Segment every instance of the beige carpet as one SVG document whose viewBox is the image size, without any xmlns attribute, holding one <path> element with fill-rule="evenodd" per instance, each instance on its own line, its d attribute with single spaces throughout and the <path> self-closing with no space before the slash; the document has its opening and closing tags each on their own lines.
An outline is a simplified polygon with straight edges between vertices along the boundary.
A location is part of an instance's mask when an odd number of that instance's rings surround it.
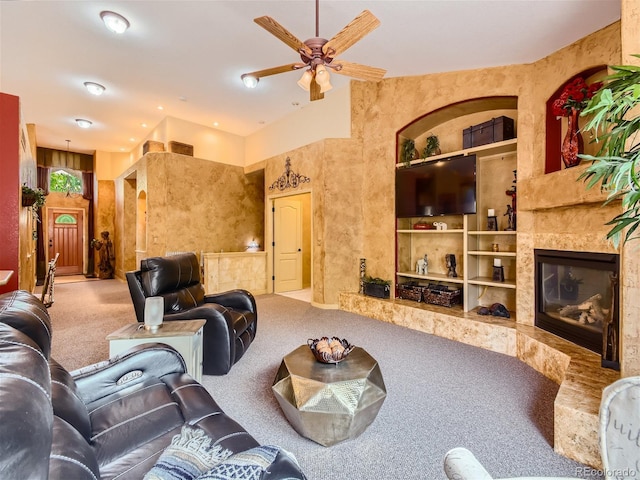
<svg viewBox="0 0 640 480">
<path fill-rule="evenodd" d="M 224 377 L 205 376 L 202 382 L 219 405 L 262 443 L 280 445 L 295 453 L 310 480 L 332 480 L 339 477 L 355 480 L 424 480 L 443 479 L 442 458 L 448 449 L 462 445 L 472 450 L 495 478 L 542 475 L 602 479 L 597 473 L 556 454 L 552 447 L 553 402 L 558 386 L 514 358 L 345 312 L 318 309 L 305 302 L 278 295 L 263 295 L 256 298 L 259 315 L 257 338 L 242 359 Z M 373 424 L 358 438 L 327 448 L 301 437 L 289 425 L 270 389 L 282 356 L 306 341 L 324 335 L 338 335 L 365 349 L 380 363 L 388 393 L 386 400 Z M 69 370 L 108 358 L 107 334 L 136 319 L 126 283 L 115 279 L 56 285 L 54 305 L 49 309 L 53 325 L 53 357 Z"/>
<path fill-rule="evenodd" d="M 57 278 L 54 284 L 54 303 L 49 309 L 53 329 L 52 356 L 68 370 L 73 370 L 94 363 L 108 359 L 108 343 L 105 336 L 126 324 L 136 322 L 135 314 L 126 283 L 116 279 L 102 280 L 87 279 L 73 282 L 59 282 Z M 41 294 L 37 291 L 38 299 Z"/>
</svg>

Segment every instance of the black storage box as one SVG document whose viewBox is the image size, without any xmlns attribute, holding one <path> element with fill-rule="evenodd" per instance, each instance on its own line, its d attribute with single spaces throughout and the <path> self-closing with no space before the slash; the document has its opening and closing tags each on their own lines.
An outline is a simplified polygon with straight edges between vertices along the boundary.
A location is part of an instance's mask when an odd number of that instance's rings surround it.
<svg viewBox="0 0 640 480">
<path fill-rule="evenodd" d="M 390 286 L 382 284 L 364 282 L 364 294 L 369 296 L 386 299 L 390 298 Z"/>
<path fill-rule="evenodd" d="M 463 130 L 463 149 L 474 147 L 515 138 L 514 120 L 508 117 L 501 116 Z"/>
</svg>

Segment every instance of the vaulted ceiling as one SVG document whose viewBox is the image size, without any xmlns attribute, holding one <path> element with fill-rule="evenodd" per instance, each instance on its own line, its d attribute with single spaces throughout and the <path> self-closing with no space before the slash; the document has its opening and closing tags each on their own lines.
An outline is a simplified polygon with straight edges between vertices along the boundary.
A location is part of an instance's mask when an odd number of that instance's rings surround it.
<svg viewBox="0 0 640 480">
<path fill-rule="evenodd" d="M 252 21 L 263 14 L 272 17 L 302 41 L 315 36 L 315 2 L 311 0 L 91 1 L 0 1 L 0 88 L 2 92 L 20 96 L 24 123 L 36 123 L 38 145 L 66 149 L 68 139 L 72 150 L 81 152 L 102 151 L 129 151 L 167 115 L 245 136 L 309 104 L 309 94 L 296 85 L 301 72 L 290 72 L 263 78 L 254 90 L 246 89 L 239 77 L 243 73 L 299 61 L 297 53 Z M 319 4 L 319 35 L 328 40 L 366 8 L 382 21 L 380 26 L 339 57 L 345 60 L 387 69 L 386 78 L 532 62 L 620 19 L 620 0 L 393 0 L 387 1 L 321 0 Z M 99 12 L 111 9 L 127 18 L 131 27 L 122 35 L 116 35 L 104 28 Z M 89 94 L 82 84 L 88 80 L 106 86 L 106 92 L 99 98 Z M 331 75 L 334 88 L 345 88 L 350 78 L 341 75 Z M 93 122 L 90 129 L 78 129 L 75 118 L 85 118 Z"/>
</svg>

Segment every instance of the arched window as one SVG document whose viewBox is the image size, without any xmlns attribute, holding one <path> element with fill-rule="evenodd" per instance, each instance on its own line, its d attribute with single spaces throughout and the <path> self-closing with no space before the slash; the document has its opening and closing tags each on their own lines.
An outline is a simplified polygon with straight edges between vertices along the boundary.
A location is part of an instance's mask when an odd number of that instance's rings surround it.
<svg viewBox="0 0 640 480">
<path fill-rule="evenodd" d="M 77 223 L 77 219 L 73 216 L 69 214 L 63 214 L 59 216 L 55 219 L 55 223 L 58 224 L 75 224 Z"/>
<path fill-rule="evenodd" d="M 72 194 L 82 194 L 83 189 L 81 172 L 69 169 L 57 169 L 50 174 L 50 191 L 65 193 L 68 195 Z"/>
</svg>

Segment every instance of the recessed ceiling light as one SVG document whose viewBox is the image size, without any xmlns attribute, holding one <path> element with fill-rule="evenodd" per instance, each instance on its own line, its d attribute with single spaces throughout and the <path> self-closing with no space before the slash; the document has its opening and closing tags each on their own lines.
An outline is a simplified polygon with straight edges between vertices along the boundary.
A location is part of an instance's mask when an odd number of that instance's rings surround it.
<svg viewBox="0 0 640 480">
<path fill-rule="evenodd" d="M 129 22 L 126 18 L 121 15 L 111 11 L 103 11 L 99 14 L 106 27 L 111 31 L 117 34 L 121 34 L 125 32 L 130 26 Z"/>
<path fill-rule="evenodd" d="M 219 123 L 218 122 L 214 122 L 213 124 L 215 127 L 219 126 Z"/>
<path fill-rule="evenodd" d="M 84 85 L 90 93 L 94 95 L 99 96 L 105 91 L 105 87 L 103 85 L 93 82 L 84 82 Z"/>
<path fill-rule="evenodd" d="M 135 142 L 136 139 L 133 137 L 132 137 L 128 140 L 131 142 Z"/>
<path fill-rule="evenodd" d="M 141 123 L 140 126 L 144 128 L 147 128 L 147 124 L 145 123 Z"/>
<path fill-rule="evenodd" d="M 164 110 L 164 107 L 161 105 L 160 105 L 156 108 L 159 110 Z"/>
<path fill-rule="evenodd" d="M 91 127 L 92 123 L 91 121 L 85 119 L 81 119 L 77 118 L 79 119 L 75 119 L 77 125 L 81 128 L 86 128 L 84 129 Z"/>
</svg>

